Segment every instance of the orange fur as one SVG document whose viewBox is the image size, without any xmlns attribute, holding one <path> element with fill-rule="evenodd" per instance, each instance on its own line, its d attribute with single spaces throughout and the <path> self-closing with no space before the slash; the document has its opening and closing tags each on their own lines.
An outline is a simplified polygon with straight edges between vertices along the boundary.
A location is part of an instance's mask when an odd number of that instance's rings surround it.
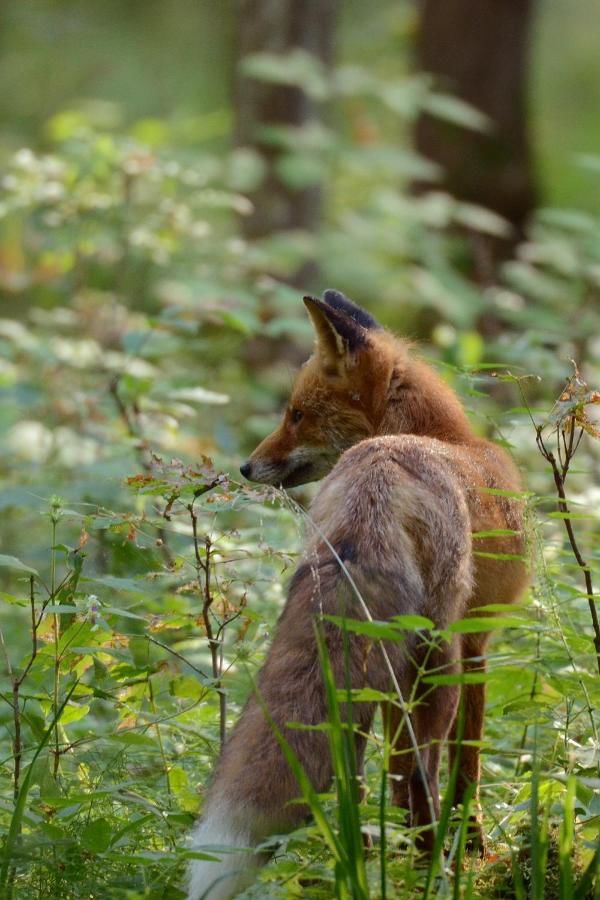
<svg viewBox="0 0 600 900">
<path fill-rule="evenodd" d="M 316 528 L 290 586 L 289 597 L 259 681 L 259 690 L 273 720 L 284 732 L 317 790 L 327 790 L 332 776 L 326 736 L 321 732 L 286 729 L 286 722 L 320 723 L 327 715 L 324 689 L 320 675 L 312 621 L 322 613 L 365 618 L 364 602 L 371 618 L 385 620 L 404 613 L 424 615 L 440 630 L 484 604 L 515 602 L 527 582 L 523 554 L 521 502 L 515 498 L 489 493 L 485 489 L 519 492 L 519 476 L 504 450 L 476 436 L 454 391 L 402 340 L 395 338 L 339 293 L 329 291 L 322 300 L 304 298 L 317 335 L 315 353 L 299 373 L 280 427 L 259 445 L 241 471 L 251 480 L 288 487 L 327 476 L 310 512 Z M 438 806 L 438 770 L 442 742 L 454 731 L 459 689 L 447 684 L 424 690 L 417 674 L 418 667 L 447 672 L 485 668 L 486 632 L 425 649 L 422 639 L 410 633 L 405 644 L 385 641 L 388 660 L 359 635 L 350 642 L 350 679 L 353 687 L 369 686 L 390 692 L 395 684 L 407 698 L 415 690 L 419 701 L 410 719 L 423 757 L 417 766 L 401 706 L 391 701 L 385 709 L 385 723 L 396 751 L 391 760 L 393 802 L 410 811 L 411 824 L 425 827 L 417 836 L 422 848 L 431 849 Z M 269 835 L 300 822 L 307 811 L 293 800 L 299 790 L 256 698 L 251 697 L 220 758 L 195 843 L 207 842 L 219 814 L 227 834 L 254 846 Z M 485 696 L 483 683 L 464 686 L 465 722 L 455 800 L 459 804 L 472 784 L 477 789 Z M 339 628 L 324 623 L 326 644 L 335 678 L 342 684 L 346 665 Z M 218 882 L 207 896 L 211 899 L 230 897 L 243 882 L 222 859 Z M 362 735 L 370 730 L 374 704 L 358 703 L 352 712 Z M 509 556 L 506 560 L 474 554 L 471 532 L 505 530 L 512 533 L 477 540 L 475 549 Z M 193 865 L 190 898 L 198 897 L 198 884 L 211 876 L 210 862 Z M 482 847 L 481 827 L 475 811 L 471 823 L 471 841 Z M 361 759 L 365 738 L 357 737 L 357 755 Z"/>
</svg>

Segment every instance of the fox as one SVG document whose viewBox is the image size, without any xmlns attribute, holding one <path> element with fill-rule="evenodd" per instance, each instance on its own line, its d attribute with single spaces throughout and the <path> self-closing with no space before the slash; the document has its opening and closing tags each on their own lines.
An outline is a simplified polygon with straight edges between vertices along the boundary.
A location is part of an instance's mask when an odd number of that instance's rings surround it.
<svg viewBox="0 0 600 900">
<path fill-rule="evenodd" d="M 349 641 L 330 616 L 386 621 L 403 614 L 424 616 L 440 631 L 489 605 L 515 603 L 528 585 L 520 473 L 505 450 L 476 434 L 456 393 L 406 339 L 395 336 L 341 292 L 329 288 L 321 297 L 303 297 L 315 334 L 314 353 L 299 371 L 279 427 L 259 444 L 239 471 L 249 481 L 289 488 L 324 479 L 310 509 L 311 530 L 254 690 L 223 749 L 208 788 L 202 816 L 191 835 L 191 847 L 208 855 L 189 864 L 188 900 L 228 900 L 253 881 L 268 855 L 258 847 L 270 837 L 300 826 L 309 812 L 298 800 L 301 791 L 275 734 L 275 725 L 292 749 L 317 793 L 330 789 L 332 765 L 324 730 L 288 728 L 288 724 L 319 725 L 327 720 L 327 702 L 314 623 L 318 621 L 336 684 L 357 689 L 370 687 L 391 697 L 414 698 L 410 707 L 391 698 L 383 703 L 383 721 L 393 749 L 389 764 L 391 803 L 406 811 L 419 849 L 431 854 L 440 811 L 439 772 L 443 745 L 448 744 L 449 764 L 455 771 L 453 804 L 469 803 L 469 845 L 484 854 L 484 837 L 478 798 L 485 701 L 485 679 L 448 679 L 446 683 L 423 684 L 423 673 L 485 673 L 489 631 L 455 634 L 447 641 L 427 642 L 419 632 L 407 632 L 403 641 L 374 642 L 357 633 Z M 376 712 L 375 702 L 352 703 L 357 769 L 361 771 L 366 739 Z"/>
</svg>

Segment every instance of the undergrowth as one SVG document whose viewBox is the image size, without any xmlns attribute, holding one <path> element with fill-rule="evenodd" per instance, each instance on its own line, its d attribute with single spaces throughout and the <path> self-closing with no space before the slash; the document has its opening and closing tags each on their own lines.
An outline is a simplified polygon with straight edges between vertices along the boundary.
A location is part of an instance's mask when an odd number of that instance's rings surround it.
<svg viewBox="0 0 600 900">
<path fill-rule="evenodd" d="M 292 558 L 272 544 L 274 529 L 287 522 L 288 542 L 296 527 L 284 493 L 240 487 L 204 460 L 193 467 L 151 455 L 142 473 L 127 480 L 139 503 L 137 511 L 76 510 L 53 496 L 45 518 L 50 552 L 44 570 L 14 557 L 0 556 L 0 564 L 10 574 L 11 590 L 1 596 L 21 625 L 17 640 L 1 640 L 8 681 L 1 695 L 5 742 L 0 772 L 5 835 L 0 880 L 2 897 L 180 896 L 186 832 L 202 804 L 202 791 L 224 736 L 252 682 L 268 641 L 266 594 L 274 605 Z M 538 571 L 529 600 L 488 623 L 496 634 L 487 678 L 490 701 L 483 769 L 483 815 L 489 843 L 485 862 L 464 853 L 468 810 L 451 810 L 446 779 L 436 848 L 429 865 L 415 852 L 414 834 L 389 804 L 385 775 L 390 743 L 380 725 L 369 738 L 363 800 L 360 804 L 349 709 L 362 698 L 334 685 L 326 654 L 320 654 L 330 707 L 328 730 L 335 774 L 331 796 L 316 796 L 290 756 L 314 821 L 278 843 L 272 860 L 247 896 L 372 897 L 412 896 L 595 897 L 598 864 L 598 697 L 593 620 L 589 620 L 594 563 L 570 556 L 577 528 L 595 514 L 569 502 L 563 485 L 580 442 L 579 430 L 594 432 L 586 416 L 597 395 L 569 381 L 560 414 L 535 431 L 547 461 L 552 435 L 563 453 L 558 511 L 550 510 L 551 496 L 526 495 L 535 520 L 532 543 Z M 98 530 L 130 544 L 147 569 L 127 578 L 100 572 L 94 559 Z M 390 640 L 390 625 L 352 621 L 352 630 Z M 567 528 L 568 545 L 541 540 L 547 521 Z M 426 627 L 410 618 L 395 625 L 399 635 Z M 410 713 L 412 698 L 387 697 Z"/>
<path fill-rule="evenodd" d="M 348 701 L 329 682 L 330 736 L 337 777 L 329 795 L 307 798 L 315 816 L 300 830 L 282 837 L 248 897 L 591 897 L 598 896 L 599 739 L 598 627 L 595 617 L 598 582 L 597 393 L 571 377 L 549 416 L 547 397 L 564 374 L 562 360 L 573 355 L 594 371 L 600 226 L 596 217 L 575 211 L 541 210 L 497 287 L 482 295 L 456 265 L 457 226 L 501 237 L 506 223 L 435 191 L 418 197 L 400 194 L 397 180 L 414 178 L 420 161 L 391 147 L 354 146 L 327 130 L 314 150 L 322 169 L 331 154 L 331 211 L 319 239 L 282 233 L 250 246 L 240 239 L 235 217 L 248 212 L 247 192 L 261 175 L 249 155 L 173 152 L 167 123 L 150 147 L 134 129 L 117 133 L 98 128 L 85 115 L 65 112 L 47 126 L 51 153 L 17 152 L 7 168 L 0 214 L 0 290 L 10 312 L 0 322 L 0 640 L 0 896 L 10 899 L 181 898 L 186 834 L 199 812 L 216 755 L 255 680 L 300 546 L 299 532 L 312 528 L 300 506 L 278 491 L 246 488 L 225 475 L 271 426 L 274 408 L 290 391 L 287 362 L 252 368 L 252 341 L 302 342 L 309 334 L 287 280 L 307 260 L 320 264 L 324 281 L 349 290 L 387 323 L 412 333 L 415 321 L 430 321 L 433 350 L 483 433 L 500 427 L 526 474 L 534 578 L 526 600 L 492 620 L 481 802 L 489 855 L 483 861 L 464 852 L 466 813 L 442 803 L 438 853 L 431 867 L 418 857 L 401 812 L 390 807 L 386 775 L 391 747 L 379 722 L 367 742 L 364 798 L 358 805 L 350 729 L 338 704 Z M 337 74 L 340 102 L 351 107 L 366 73 L 356 67 Z M 367 79 L 384 108 L 412 86 Z M 487 346 L 477 330 L 478 317 L 491 309 L 499 324 L 499 336 Z M 503 408 L 523 389 L 521 403 L 500 417 L 496 394 Z M 523 378 L 526 370 L 542 374 L 541 384 Z"/>
</svg>

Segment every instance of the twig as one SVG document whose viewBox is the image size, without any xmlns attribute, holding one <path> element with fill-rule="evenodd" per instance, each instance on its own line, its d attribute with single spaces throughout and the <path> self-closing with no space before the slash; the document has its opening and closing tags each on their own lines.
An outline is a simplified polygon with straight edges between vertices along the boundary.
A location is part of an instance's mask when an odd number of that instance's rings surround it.
<svg viewBox="0 0 600 900">
<path fill-rule="evenodd" d="M 211 609 L 213 602 L 211 587 L 211 565 L 212 543 L 210 536 L 206 535 L 204 539 L 204 560 L 201 553 L 197 527 L 198 517 L 194 509 L 195 498 L 187 507 L 192 523 L 193 541 L 197 572 L 198 582 L 203 594 L 202 616 L 211 656 L 211 665 L 215 688 L 219 695 L 220 716 L 219 731 L 221 748 L 225 744 L 226 734 L 227 698 L 221 682 L 222 672 L 220 657 L 220 650 L 221 642 L 218 637 L 221 633 L 222 625 L 219 629 L 218 636 L 214 634 L 211 618 Z"/>
<path fill-rule="evenodd" d="M 54 612 L 53 617 L 54 651 L 53 682 L 53 707 L 55 724 L 54 737 L 54 745 L 53 777 L 57 780 L 60 763 L 59 744 L 59 717 L 58 713 L 59 703 L 61 657 L 59 653 L 59 648 L 61 632 L 61 617 Z M 56 587 L 56 540 L 58 516 L 58 511 L 53 511 L 51 515 L 52 531 L 51 556 L 51 593 L 50 598 L 53 608 L 56 604 L 56 598 L 61 589 Z"/>
<path fill-rule="evenodd" d="M 577 438 L 575 438 L 576 418 L 572 411 L 566 418 L 566 428 L 563 421 L 556 424 L 557 443 L 559 459 L 558 464 L 553 453 L 547 447 L 542 436 L 543 428 L 535 422 L 522 386 L 521 379 L 515 378 L 516 382 L 525 406 L 536 433 L 536 444 L 542 456 L 550 464 L 558 496 L 558 507 L 563 516 L 563 520 L 571 548 L 579 567 L 583 572 L 594 634 L 593 639 L 598 670 L 600 674 L 600 623 L 596 609 L 590 568 L 580 551 L 571 522 L 571 515 L 565 490 L 565 485 L 571 462 L 578 450 L 584 431 L 580 426 Z M 582 384 L 575 360 L 571 360 L 575 369 L 575 379 Z M 566 430 L 569 434 L 568 444 L 565 436 Z M 562 436 L 562 451 L 560 442 Z"/>
<path fill-rule="evenodd" d="M 139 463 L 146 472 L 151 472 L 151 464 L 146 454 L 148 448 L 140 434 L 137 425 L 138 411 L 134 410 L 135 419 L 131 414 L 129 409 L 122 399 L 119 392 L 119 386 L 122 375 L 116 374 L 109 383 L 109 390 L 121 417 L 131 438 L 136 440 L 135 448 Z M 157 526 L 156 531 L 158 538 L 158 545 L 167 566 L 171 568 L 174 561 L 168 541 L 167 533 L 162 526 Z"/>
<path fill-rule="evenodd" d="M 183 662 L 199 675 L 203 678 L 208 680 L 209 676 L 201 669 L 193 664 L 185 657 L 172 648 L 149 635 L 145 635 L 147 640 L 164 650 Z"/>
<path fill-rule="evenodd" d="M 558 497 L 558 507 L 563 516 L 563 520 L 573 554 L 584 576 L 587 598 L 591 616 L 594 633 L 594 644 L 598 669 L 600 674 L 600 623 L 595 603 L 591 572 L 588 563 L 583 557 L 578 545 L 572 524 L 570 511 L 565 490 L 565 486 L 570 464 L 581 440 L 583 429 L 581 429 L 576 441 L 574 436 L 575 432 L 575 422 L 574 417 L 570 415 L 569 420 L 570 437 L 568 445 L 563 436 L 564 460 L 560 468 L 553 452 L 547 448 L 542 436 L 542 426 L 536 426 L 536 442 L 539 450 L 551 467 Z"/>
<path fill-rule="evenodd" d="M 21 784 L 21 772 L 23 753 L 23 745 L 21 723 L 20 689 L 37 655 L 37 632 L 41 618 L 36 621 L 34 579 L 33 574 L 30 578 L 30 593 L 32 636 L 32 650 L 31 655 L 25 667 L 19 676 L 14 675 L 2 634 L 0 631 L 0 639 L 6 656 L 7 672 L 12 684 L 12 703 L 14 735 L 13 740 L 13 796 L 15 807 L 18 801 Z M 14 865 L 10 867 L 8 878 L 8 886 L 9 896 L 11 896 L 16 872 Z M 20 823 L 16 832 L 15 839 L 19 838 L 21 831 Z"/>
</svg>

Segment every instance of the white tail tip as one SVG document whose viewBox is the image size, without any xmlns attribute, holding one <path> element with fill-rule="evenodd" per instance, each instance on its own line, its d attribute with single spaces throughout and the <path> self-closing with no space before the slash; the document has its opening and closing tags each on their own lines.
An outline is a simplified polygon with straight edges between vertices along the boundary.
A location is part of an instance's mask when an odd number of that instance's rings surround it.
<svg viewBox="0 0 600 900">
<path fill-rule="evenodd" d="M 234 826 L 226 811 L 215 808 L 207 813 L 191 833 L 189 843 L 191 849 L 205 851 L 216 858 L 215 861 L 203 860 L 192 860 L 188 867 L 187 900 L 230 900 L 253 880 L 257 866 L 256 858 L 253 853 L 243 849 L 250 845 L 250 837 L 249 832 Z"/>
</svg>

